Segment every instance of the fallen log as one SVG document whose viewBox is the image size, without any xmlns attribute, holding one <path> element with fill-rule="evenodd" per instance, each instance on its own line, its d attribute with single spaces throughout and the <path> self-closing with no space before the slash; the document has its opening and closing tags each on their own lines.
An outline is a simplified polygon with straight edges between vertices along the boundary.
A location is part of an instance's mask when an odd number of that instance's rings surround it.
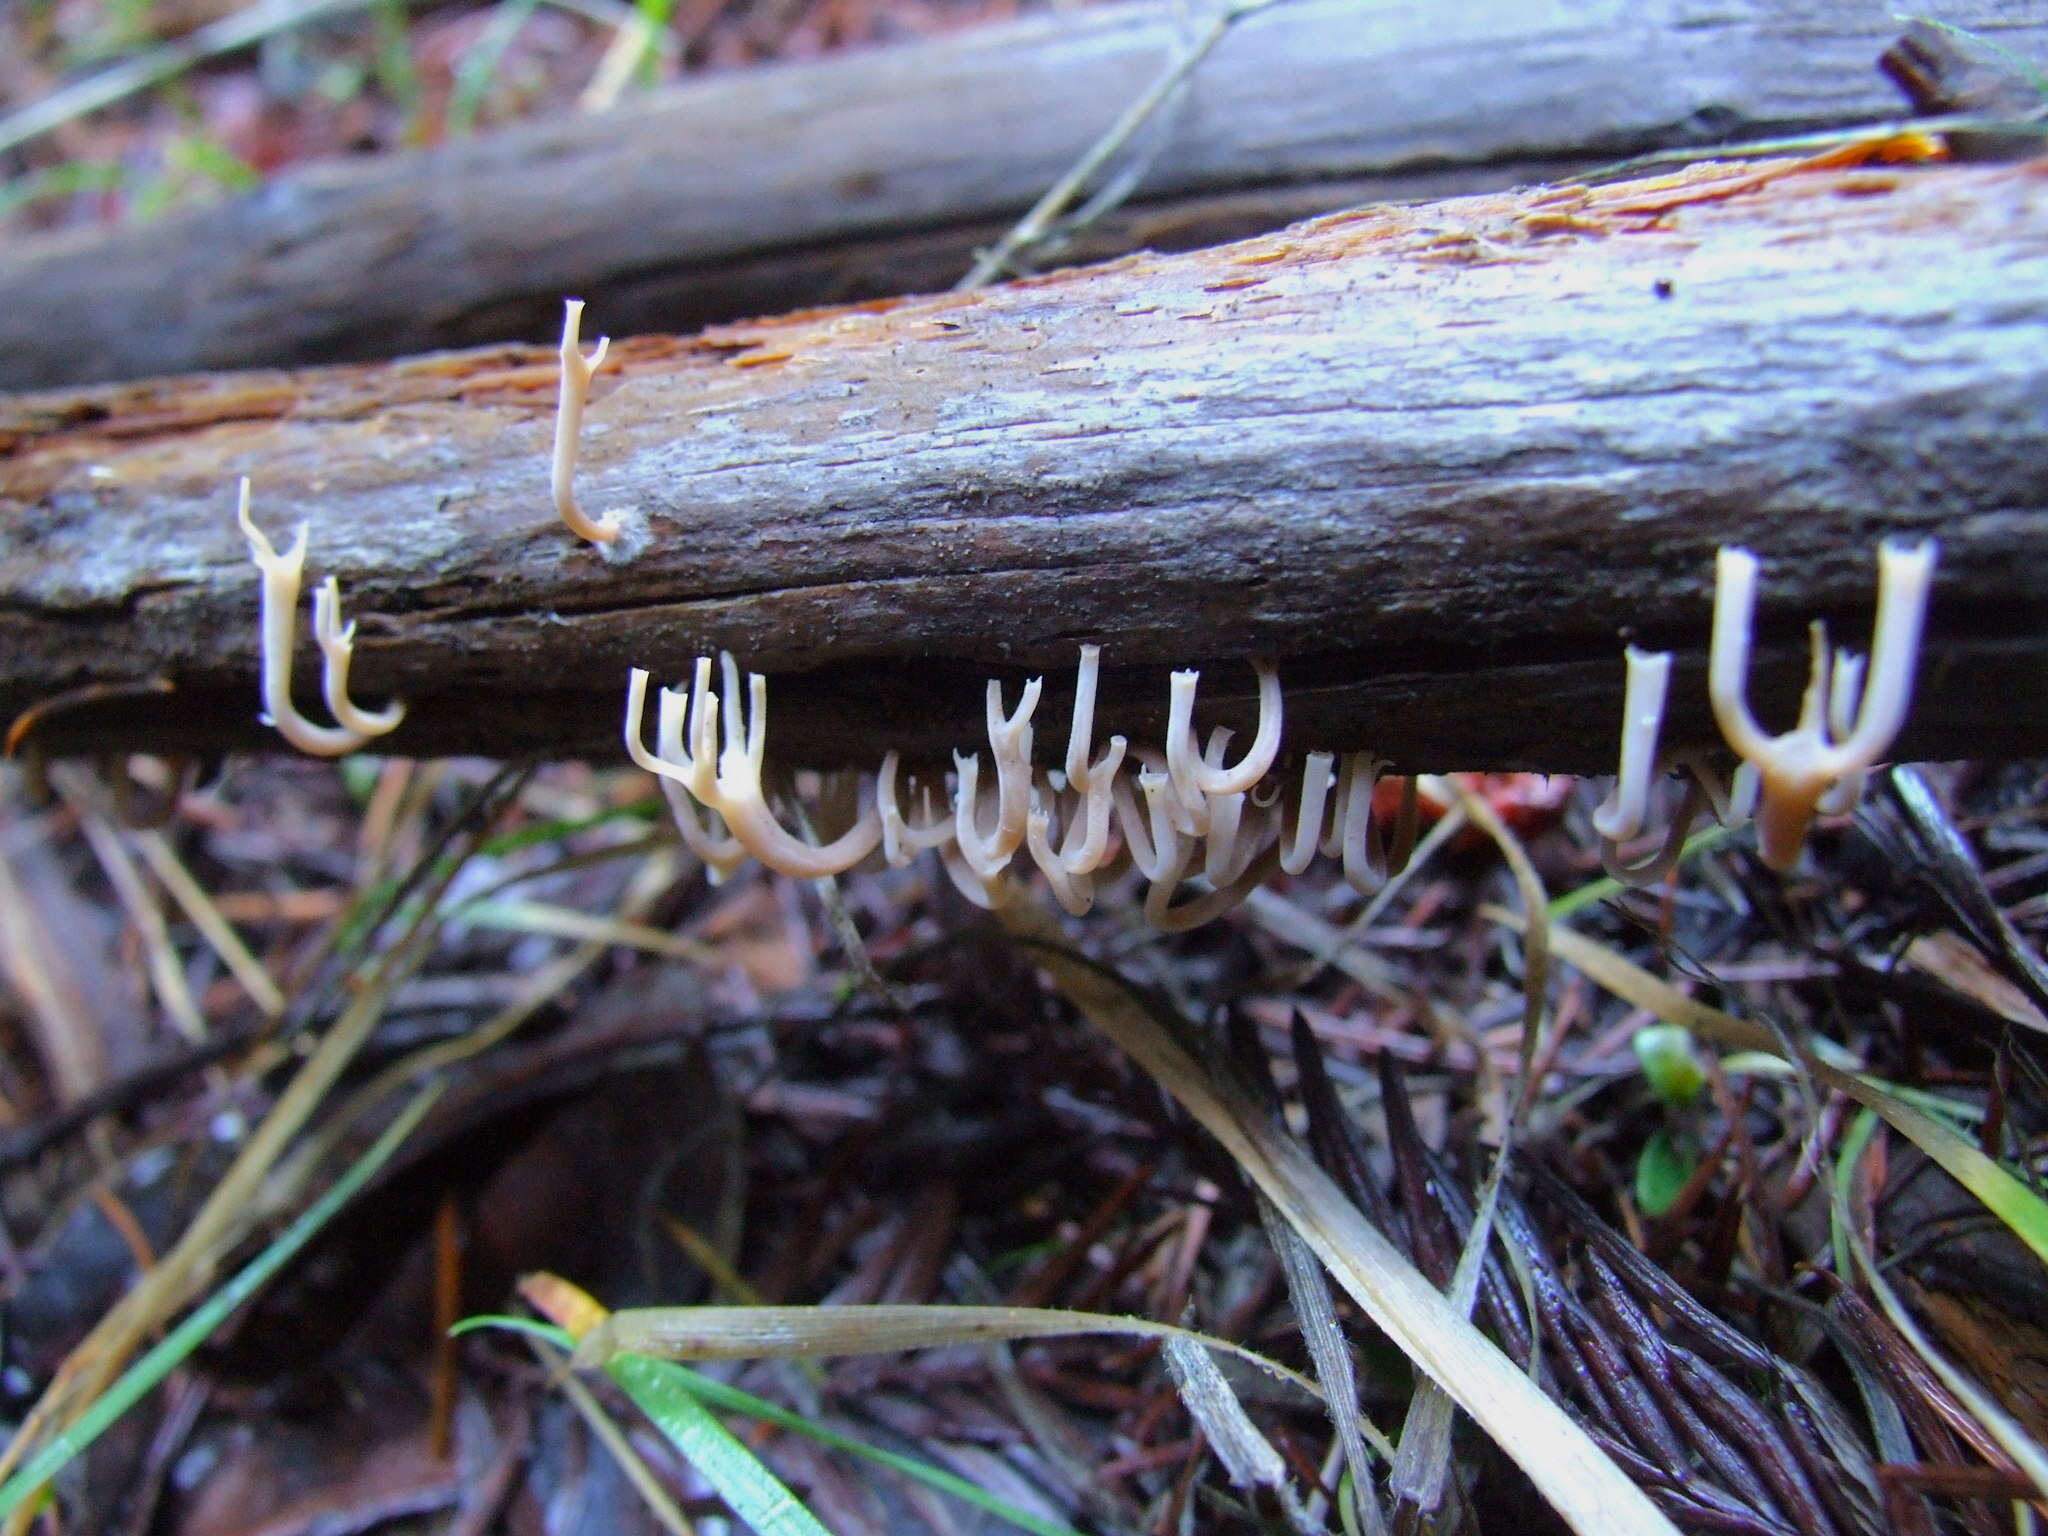
<svg viewBox="0 0 2048 1536">
<path fill-rule="evenodd" d="M 1710 737 L 1699 679 L 1716 546 L 1739 540 L 1765 557 L 1762 698 L 1784 718 L 1801 678 L 1806 616 L 1862 645 L 1880 536 L 1936 534 L 1943 546 L 1920 694 L 1902 753 L 2018 755 L 2048 743 L 2048 452 L 2048 165 L 1818 169 L 1774 161 L 1594 188 L 1572 186 L 1330 216 L 1229 248 L 1120 262 L 987 291 L 793 315 L 696 336 L 621 339 L 585 418 L 577 492 L 585 508 L 644 519 L 642 547 L 623 559 L 573 539 L 553 515 L 547 472 L 557 370 L 549 353 L 516 346 L 333 370 L 188 378 L 0 399 L 0 719 L 35 710 L 18 734 L 48 752 L 274 746 L 256 720 L 257 578 L 231 519 L 236 476 L 254 478 L 256 519 L 280 537 L 309 522 L 314 578 L 334 572 L 360 629 L 356 694 L 411 704 L 393 752 L 615 754 L 627 667 L 680 680 L 697 654 L 727 647 L 774 679 L 770 750 L 783 759 L 872 762 L 887 745 L 925 754 L 979 739 L 982 679 L 1047 672 L 1052 719 L 1080 642 L 1105 644 L 1104 728 L 1157 732 L 1169 666 L 1209 664 L 1204 713 L 1251 694 L 1249 656 L 1280 657 L 1293 746 L 1374 746 L 1407 767 L 1597 769 L 1612 763 L 1625 637 L 1678 650 L 1674 734 Z M 300 645 L 300 695 L 313 697 L 311 646 Z"/>
<path fill-rule="evenodd" d="M 1034 201 L 1162 70 L 1184 38 L 1180 6 L 1161 0 L 1043 16 L 922 44 L 694 81 L 612 114 L 531 123 L 421 153 L 307 165 L 245 196 L 115 232 L 76 232 L 0 245 L 0 388 L 20 389 L 184 371 L 361 360 L 551 334 L 564 293 L 591 300 L 593 319 L 616 333 L 679 332 L 733 317 L 949 286 L 1008 221 Z M 1148 244 L 1187 249 L 1362 201 L 1482 190 L 1575 171 L 1645 149 L 1774 134 L 1898 115 L 1903 102 L 1872 66 L 1899 24 L 1879 0 L 1810 0 L 1796 7 L 1596 6 L 1565 0 L 1365 9 L 1351 0 L 1295 0 L 1244 21 L 1203 64 L 1185 99 L 1141 136 L 1146 207 L 1094 231 L 1075 259 L 1090 260 Z M 1979 0 L 1943 12 L 2028 57 L 2048 53 L 2048 19 Z"/>
</svg>

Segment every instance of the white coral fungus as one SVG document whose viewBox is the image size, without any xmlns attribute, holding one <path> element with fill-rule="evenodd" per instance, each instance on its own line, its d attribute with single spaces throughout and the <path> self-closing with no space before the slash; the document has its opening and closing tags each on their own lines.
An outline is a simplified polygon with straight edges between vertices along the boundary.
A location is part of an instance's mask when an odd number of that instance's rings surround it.
<svg viewBox="0 0 2048 1536">
<path fill-rule="evenodd" d="M 1719 554 L 1708 684 L 1714 715 L 1729 746 L 1757 771 L 1759 800 L 1755 815 L 1761 857 L 1772 869 L 1788 870 L 1797 859 L 1807 828 L 1824 802 L 1839 806 L 1854 794 L 1859 778 L 1885 754 L 1903 725 L 1910 701 L 1937 550 L 1932 540 L 1910 545 L 1888 540 L 1880 546 L 1877 613 L 1867 674 L 1860 660 L 1830 649 L 1823 624 L 1812 624 L 1810 676 L 1795 727 L 1775 737 L 1763 732 L 1746 700 L 1758 561 L 1747 549 L 1725 548 Z"/>
<path fill-rule="evenodd" d="M 698 658 L 690 690 L 663 689 L 655 749 L 642 740 L 648 673 L 630 673 L 625 737 L 632 760 L 659 777 L 683 838 L 721 876 L 750 856 L 779 873 L 812 877 L 841 873 L 876 851 L 895 868 L 931 851 L 966 898 L 989 908 L 1008 900 L 1020 850 L 1068 913 L 1088 912 L 1101 882 L 1128 868 L 1148 883 L 1142 910 L 1152 925 L 1174 931 L 1222 915 L 1274 874 L 1302 874 L 1318 855 L 1339 861 L 1349 884 L 1372 895 L 1408 862 L 1417 829 L 1416 779 L 1405 777 L 1396 816 L 1375 812 L 1375 789 L 1389 762 L 1370 752 L 1309 752 L 1296 764 L 1282 762 L 1283 699 L 1276 667 L 1257 661 L 1257 719 L 1250 746 L 1234 764 L 1226 761 L 1232 733 L 1219 727 L 1199 746 L 1194 714 L 1198 672 L 1172 673 L 1164 744 L 1132 746 L 1120 735 L 1092 756 L 1101 648 L 1081 649 L 1064 756 L 1052 767 L 1035 765 L 1033 724 L 1044 682 L 1032 678 L 1008 711 L 998 681 L 987 684 L 985 724 L 991 773 L 978 750 L 954 752 L 951 769 L 909 774 L 899 751 L 884 755 L 871 802 L 836 839 L 817 845 L 787 831 L 770 811 L 764 789 L 767 680 L 749 674 L 744 698 L 734 659 L 720 656 L 721 688 L 712 689 L 712 659 Z M 1864 773 L 1896 735 L 1908 702 L 1935 550 L 1886 544 L 1881 553 L 1877 634 L 1871 663 L 1829 650 L 1816 626 L 1814 672 L 1797 728 L 1773 739 L 1757 728 L 1744 702 L 1755 563 L 1744 550 L 1723 550 L 1710 665 L 1711 701 L 1729 741 L 1745 760 L 1729 787 L 1693 756 L 1660 760 L 1658 742 L 1671 675 L 1671 656 L 1630 648 L 1618 782 L 1593 817 L 1608 870 L 1632 884 L 1660 878 L 1675 864 L 1690 823 L 1703 805 L 1729 826 L 1757 812 L 1766 862 L 1787 868 L 1815 810 L 1849 805 Z M 1628 863 L 1620 847 L 1646 833 L 1659 772 L 1670 767 L 1689 774 L 1671 824 L 1649 853 Z"/>
<path fill-rule="evenodd" d="M 339 584 L 332 576 L 314 595 L 314 633 L 323 657 L 323 693 L 338 725 L 324 726 L 305 719 L 290 698 L 296 608 L 303 581 L 309 534 L 307 524 L 300 524 L 290 548 L 281 555 L 250 517 L 251 484 L 246 476 L 240 481 L 237 520 L 262 577 L 260 633 L 262 718 L 301 751 L 320 756 L 341 756 L 396 728 L 405 715 L 404 705 L 394 702 L 379 711 L 367 711 L 354 704 L 347 693 L 355 627 L 341 622 Z"/>
</svg>

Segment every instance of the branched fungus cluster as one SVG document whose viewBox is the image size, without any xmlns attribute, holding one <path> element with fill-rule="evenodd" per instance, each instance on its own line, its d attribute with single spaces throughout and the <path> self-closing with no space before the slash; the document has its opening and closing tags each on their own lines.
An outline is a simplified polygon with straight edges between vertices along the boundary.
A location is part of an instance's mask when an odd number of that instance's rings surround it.
<svg viewBox="0 0 2048 1536">
<path fill-rule="evenodd" d="M 262 577 L 261 617 L 263 722 L 274 726 L 293 746 L 312 755 L 337 756 L 357 750 L 397 727 L 405 715 L 404 705 L 394 702 L 379 711 L 366 711 L 354 704 L 348 692 L 355 626 L 342 623 L 338 580 L 332 576 L 314 593 L 313 631 L 323 659 L 323 694 L 337 725 L 324 727 L 301 716 L 290 695 L 295 628 L 294 617 L 302 585 L 309 538 L 308 525 L 300 524 L 290 548 L 281 556 L 250 516 L 251 481 L 244 477 L 239 486 L 237 522 Z"/>
<path fill-rule="evenodd" d="M 1319 852 L 1340 860 L 1348 878 L 1363 891 L 1376 890 L 1413 839 L 1413 789 L 1402 822 L 1410 831 L 1391 856 L 1373 814 L 1373 789 L 1386 763 L 1369 753 L 1309 753 L 1297 769 L 1278 770 L 1284 706 L 1276 667 L 1258 661 L 1259 713 L 1254 738 L 1239 758 L 1228 761 L 1232 732 L 1218 727 L 1200 747 L 1193 721 L 1198 672 L 1172 674 L 1167 737 L 1161 747 L 1132 747 L 1114 735 L 1096 756 L 1093 739 L 1100 647 L 1083 647 L 1064 757 L 1052 767 L 1034 762 L 1034 720 L 1043 680 L 1028 681 L 1014 709 L 1006 711 L 999 682 L 987 684 L 986 724 L 993 783 L 984 783 L 982 753 L 955 753 L 950 773 L 908 775 L 897 751 L 886 754 L 850 826 L 822 847 L 790 834 L 768 808 L 764 787 L 767 679 L 749 673 L 743 699 L 739 668 L 730 655 L 720 656 L 721 687 L 712 688 L 712 659 L 698 658 L 690 687 L 661 689 L 652 751 L 644 742 L 648 673 L 633 669 L 627 691 L 624 741 L 633 760 L 660 778 L 683 838 L 715 871 L 728 872 L 749 855 L 777 872 L 806 878 L 842 873 L 878 850 L 890 865 L 907 865 L 921 852 L 936 851 L 961 892 L 985 908 L 1002 904 L 1019 853 L 1042 874 L 1060 906 L 1077 915 L 1090 910 L 1098 881 L 1132 868 L 1147 881 L 1146 919 L 1169 932 L 1195 926 L 1227 910 L 1276 871 L 1301 872 Z"/>
<path fill-rule="evenodd" d="M 1728 546 L 1719 552 L 1708 670 L 1708 694 L 1717 723 L 1740 765 L 1727 785 L 1698 757 L 1684 756 L 1659 765 L 1656 750 L 1668 685 L 1671 656 L 1629 648 L 1619 775 L 1614 790 L 1593 816 L 1609 873 L 1637 885 L 1661 877 L 1677 859 L 1686 833 L 1703 802 L 1725 826 L 1756 820 L 1760 855 L 1768 867 L 1785 872 L 1795 863 L 1816 814 L 1843 814 L 1856 806 L 1869 771 L 1883 757 L 1902 728 L 1911 698 L 1937 550 L 1932 540 L 1909 545 L 1887 540 L 1879 548 L 1878 602 L 1870 660 L 1831 645 L 1822 622 L 1810 625 L 1811 667 L 1796 726 L 1774 737 L 1760 727 L 1746 702 L 1758 563 L 1750 551 Z M 1653 780 L 1662 767 L 1685 773 L 1686 787 L 1661 848 L 1636 865 L 1622 861 L 1619 845 L 1638 836 L 1644 828 Z"/>
<path fill-rule="evenodd" d="M 1257 730 L 1240 758 L 1229 761 L 1230 731 L 1218 728 L 1203 743 L 1194 724 L 1198 671 L 1172 673 L 1165 741 L 1137 748 L 1113 735 L 1096 756 L 1093 731 L 1101 648 L 1083 646 L 1064 758 L 1048 767 L 1035 762 L 1033 721 L 1043 682 L 1033 678 L 1009 711 L 997 681 L 987 683 L 986 729 L 993 782 L 984 782 L 981 751 L 955 753 L 951 770 L 911 772 L 892 750 L 871 779 L 828 779 L 815 820 L 841 828 L 823 844 L 788 830 L 769 805 L 766 677 L 742 673 L 731 655 L 698 658 L 690 686 L 660 689 L 653 749 L 644 742 L 648 672 L 633 668 L 627 692 L 624 742 L 633 761 L 656 776 L 682 838 L 720 879 L 751 858 L 784 875 L 815 878 L 843 873 L 876 854 L 893 867 L 935 851 L 960 891 L 985 908 L 1005 902 L 1020 852 L 1068 913 L 1086 913 L 1101 882 L 1133 870 L 1147 883 L 1143 914 L 1154 927 L 1176 932 L 1220 916 L 1275 873 L 1301 874 L 1318 855 L 1338 861 L 1348 883 L 1370 895 L 1406 860 L 1415 836 L 1415 780 L 1405 779 L 1397 814 L 1375 814 L 1374 789 L 1390 763 L 1369 752 L 1282 754 L 1284 709 L 1277 667 L 1260 660 Z M 1866 774 L 1896 738 L 1909 704 L 1937 550 L 1928 542 L 1880 546 L 1877 620 L 1870 660 L 1829 647 L 1823 625 L 1813 624 L 1811 674 L 1796 726 L 1777 737 L 1765 734 L 1746 703 L 1758 560 L 1746 550 L 1724 547 L 1719 558 L 1707 684 L 1715 719 L 1740 765 L 1727 783 L 1697 756 L 1658 756 L 1672 657 L 1629 647 L 1618 781 L 1593 818 L 1611 874 L 1641 884 L 1667 873 L 1703 805 L 1726 826 L 1755 818 L 1764 862 L 1789 870 L 1815 815 L 1853 808 Z M 403 705 L 365 712 L 347 694 L 354 626 L 342 624 L 335 579 L 314 594 L 314 628 L 333 727 L 306 721 L 289 698 L 294 612 L 303 575 L 308 530 L 281 556 L 250 520 L 245 479 L 237 518 L 263 577 L 263 718 L 303 751 L 328 756 L 356 750 L 399 724 Z M 572 482 L 583 403 L 608 344 L 586 357 L 579 346 L 581 302 L 566 303 L 551 484 L 558 515 L 576 534 L 607 548 L 620 534 L 617 518 L 594 522 L 577 507 Z M 1644 835 L 1657 781 L 1669 772 L 1685 779 L 1662 843 L 1631 863 L 1622 847 Z"/>
</svg>

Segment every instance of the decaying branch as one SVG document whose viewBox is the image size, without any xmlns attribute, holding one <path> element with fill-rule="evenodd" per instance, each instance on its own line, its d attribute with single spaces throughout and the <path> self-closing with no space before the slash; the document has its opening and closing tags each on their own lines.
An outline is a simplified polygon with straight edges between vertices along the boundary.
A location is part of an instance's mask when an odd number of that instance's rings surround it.
<svg viewBox="0 0 2048 1536">
<path fill-rule="evenodd" d="M 1739 541 L 1763 557 L 1755 708 L 1771 729 L 1790 722 L 1805 669 L 1804 619 L 1829 615 L 1844 638 L 1867 634 L 1875 545 L 1885 535 L 1941 540 L 1928 650 L 1902 754 L 2040 751 L 2048 630 L 2048 168 L 2031 166 L 1813 169 L 1778 163 L 1337 215 L 1213 252 L 1128 261 L 987 292 L 809 313 L 705 334 L 616 340 L 584 417 L 575 493 L 591 514 L 638 513 L 648 541 L 628 559 L 574 540 L 556 519 L 548 476 L 558 368 L 551 350 L 518 347 L 358 368 L 176 380 L 0 400 L 0 716 L 33 711 L 19 734 L 49 751 L 258 746 L 257 576 L 234 522 L 235 477 L 252 476 L 259 521 L 311 525 L 311 568 L 337 575 L 356 629 L 354 687 L 410 705 L 389 751 L 616 753 L 628 667 L 683 683 L 695 656 L 725 648 L 775 679 L 775 754 L 872 766 L 892 746 L 911 758 L 980 740 L 983 679 L 1044 673 L 1055 719 L 1081 642 L 1105 645 L 1099 729 L 1160 736 L 1170 667 L 1271 655 L 1286 681 L 1289 749 L 1373 746 L 1405 768 L 1508 766 L 1612 770 L 1626 639 L 1677 653 L 1666 747 L 1713 740 L 1702 677 L 1716 546 Z M 1216 671 L 1215 719 L 1250 726 L 1251 668 Z M 299 690 L 312 698 L 312 648 L 302 644 Z"/>
<path fill-rule="evenodd" d="M 304 166 L 220 207 L 180 212 L 125 231 L 72 233 L 0 246 L 0 388 L 34 388 L 182 371 L 359 360 L 553 334 L 562 295 L 578 294 L 612 335 L 684 330 L 737 316 L 950 286 L 1163 70 L 1206 13 L 1168 0 L 1144 0 L 1046 15 L 921 44 L 693 81 L 615 113 L 526 124 L 425 152 Z M 1457 6 L 1364 7 L 1355 0 L 1291 0 L 1241 23 L 1202 66 L 1183 100 L 1146 126 L 1131 153 L 1146 160 L 1142 207 L 1095 233 L 1074 259 L 1223 241 L 1359 201 L 1493 189 L 1654 148 L 1779 134 L 1899 115 L 1904 101 L 1873 67 L 1901 24 L 1879 0 L 1802 0 L 1798 5 L 1587 7 L 1578 0 L 1469 0 Z M 2048 53 L 2048 18 L 1997 0 L 1950 0 L 1940 15 L 2025 58 Z"/>
</svg>

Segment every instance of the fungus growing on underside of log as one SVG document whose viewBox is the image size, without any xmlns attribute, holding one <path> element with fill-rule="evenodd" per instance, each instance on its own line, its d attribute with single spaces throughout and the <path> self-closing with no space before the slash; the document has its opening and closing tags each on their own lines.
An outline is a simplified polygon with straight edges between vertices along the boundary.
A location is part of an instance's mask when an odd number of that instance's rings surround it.
<svg viewBox="0 0 2048 1536">
<path fill-rule="evenodd" d="M 289 549 L 281 555 L 253 521 L 250 510 L 251 484 L 246 476 L 240 481 L 237 520 L 262 577 L 261 614 L 263 720 L 277 729 L 292 745 L 312 755 L 339 756 L 359 749 L 378 736 L 395 729 L 404 716 L 404 705 L 395 702 L 380 711 L 362 711 L 347 695 L 355 625 L 341 622 L 339 584 L 332 576 L 314 596 L 314 632 L 323 656 L 323 692 L 339 724 L 325 727 L 302 716 L 290 697 L 296 609 L 302 585 L 310 528 L 302 522 Z"/>
<path fill-rule="evenodd" d="M 1217 727 L 1198 754 L 1193 719 L 1196 672 L 1172 674 L 1164 747 L 1130 747 L 1119 735 L 1096 761 L 1089 761 L 1101 648 L 1082 648 L 1064 760 L 1043 770 L 1034 764 L 1032 720 L 1044 685 L 1031 678 L 1013 711 L 1005 711 L 999 682 L 988 682 L 984 715 L 997 783 L 985 794 L 979 752 L 955 751 L 951 773 L 914 779 L 925 819 L 914 824 L 902 811 L 903 753 L 885 753 L 869 806 L 839 838 L 820 847 L 787 833 L 769 810 L 763 785 L 766 679 L 750 674 L 751 703 L 742 720 L 737 664 L 722 655 L 723 693 L 711 690 L 711 658 L 698 658 L 686 708 L 681 690 L 664 690 L 657 751 L 640 740 L 648 674 L 635 668 L 629 680 L 625 736 L 632 760 L 660 777 L 684 839 L 723 875 L 745 850 L 781 873 L 811 877 L 844 872 L 877 848 L 899 868 L 921 851 L 938 851 L 952 880 L 977 905 L 1002 907 L 1017 853 L 1025 850 L 1062 908 L 1077 916 L 1091 909 L 1098 875 L 1129 868 L 1148 883 L 1142 910 L 1151 924 L 1171 932 L 1220 916 L 1275 873 L 1301 874 L 1318 854 L 1339 860 L 1348 884 L 1369 895 L 1405 866 L 1416 840 L 1416 778 L 1405 776 L 1394 814 L 1375 806 L 1375 787 L 1390 763 L 1369 751 L 1282 756 L 1284 707 L 1277 666 L 1260 660 L 1255 739 L 1236 765 L 1224 765 L 1232 732 Z M 1593 817 L 1609 872 L 1631 885 L 1659 879 L 1674 866 L 1691 823 L 1704 805 L 1726 826 L 1746 821 L 1754 804 L 1765 863 L 1788 869 L 1815 814 L 1851 809 L 1863 774 L 1898 734 L 1910 696 L 1935 549 L 1929 544 L 1882 546 L 1877 635 L 1867 679 L 1862 659 L 1831 651 L 1815 626 L 1813 672 L 1797 728 L 1779 737 L 1764 736 L 1743 701 L 1753 612 L 1754 558 L 1738 548 L 1721 551 L 1710 664 L 1710 702 L 1741 762 L 1729 789 L 1712 767 L 1687 755 L 1662 763 L 1657 744 L 1670 682 L 1671 656 L 1630 647 L 1618 783 Z M 1660 768 L 1682 769 L 1688 778 L 1671 822 L 1652 852 L 1629 863 L 1621 846 L 1644 833 Z M 698 822 L 692 801 L 723 819 L 730 835 L 720 840 Z M 933 807 L 935 787 L 951 810 Z"/>
<path fill-rule="evenodd" d="M 1720 550 L 1709 661 L 1709 694 L 1716 719 L 1730 747 L 1759 773 L 1759 800 L 1756 812 L 1761 857 L 1773 869 L 1785 871 L 1795 862 L 1812 819 L 1822 808 L 1841 809 L 1863 774 L 1887 751 L 1903 724 L 1910 703 L 1937 549 L 1932 540 L 1910 545 L 1888 540 L 1880 546 L 1877 613 L 1867 675 L 1858 659 L 1830 650 L 1824 625 L 1817 620 L 1810 628 L 1812 655 L 1809 679 L 1795 727 L 1777 737 L 1766 734 L 1751 712 L 1746 698 L 1758 562 L 1751 552 L 1734 546 Z"/>
</svg>

